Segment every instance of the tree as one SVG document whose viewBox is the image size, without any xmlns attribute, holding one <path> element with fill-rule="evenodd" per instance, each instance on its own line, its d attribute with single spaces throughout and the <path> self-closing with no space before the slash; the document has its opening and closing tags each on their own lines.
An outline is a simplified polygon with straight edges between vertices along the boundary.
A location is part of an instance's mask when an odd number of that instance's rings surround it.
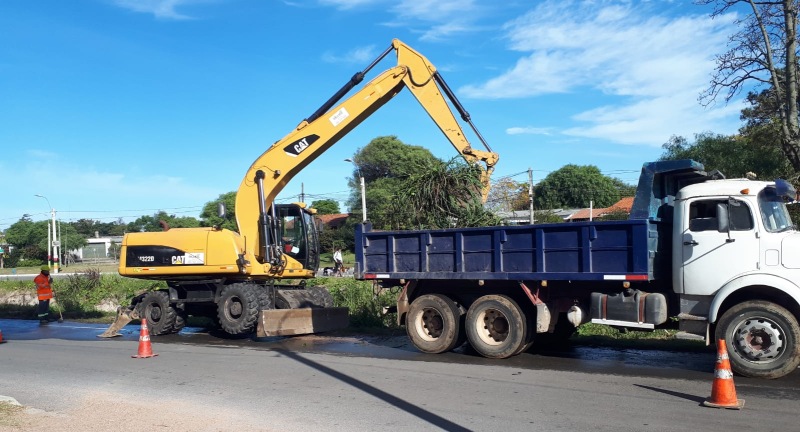
<svg viewBox="0 0 800 432">
<path fill-rule="evenodd" d="M 220 194 L 216 200 L 208 202 L 203 206 L 203 210 L 200 214 L 201 222 L 202 226 L 217 226 L 234 231 L 238 231 L 238 227 L 236 222 L 235 209 L 235 204 L 236 192 L 232 191 L 222 194 Z M 225 207 L 225 218 L 219 217 L 218 206 L 221 202 Z"/>
<path fill-rule="evenodd" d="M 396 202 L 400 183 L 412 173 L 419 170 L 426 161 L 437 160 L 428 150 L 422 147 L 405 144 L 395 136 L 381 136 L 372 140 L 363 148 L 358 150 L 352 158 L 356 166 L 349 182 L 351 193 L 347 203 L 353 218 L 361 219 L 360 176 L 364 175 L 366 187 L 366 205 L 369 218 L 375 228 L 382 228 L 394 226 L 391 219 L 395 218 L 396 207 L 403 204 Z"/>
<path fill-rule="evenodd" d="M 405 144 L 394 136 L 385 136 L 372 139 L 369 144 L 354 155 L 353 159 L 356 166 L 350 184 L 352 190 L 348 205 L 354 218 L 360 221 L 360 190 L 359 175 L 364 175 L 366 186 L 366 201 L 369 219 L 375 229 L 403 229 L 417 227 L 474 226 L 492 220 L 480 204 L 480 168 L 465 163 L 457 158 L 448 162 L 441 161 L 424 148 Z"/>
<path fill-rule="evenodd" d="M 200 226 L 200 221 L 193 217 L 177 217 L 174 215 L 168 215 L 165 211 L 160 211 L 151 216 L 146 215 L 138 218 L 127 225 L 128 232 L 150 232 L 163 231 L 164 227 L 159 223 L 162 221 L 166 223 L 169 228 L 191 228 Z"/>
<path fill-rule="evenodd" d="M 424 161 L 422 166 L 401 183 L 399 190 L 404 205 L 398 209 L 398 215 L 404 215 L 403 222 L 396 227 L 401 228 L 410 222 L 411 226 L 418 229 L 431 228 L 466 227 L 496 225 L 500 222 L 483 207 L 481 200 L 481 168 L 476 165 L 469 165 L 458 157 L 446 162 L 437 159 Z"/>
<path fill-rule="evenodd" d="M 756 104 L 751 114 L 759 113 L 757 117 L 763 119 L 762 125 L 769 125 L 779 139 L 780 148 L 795 172 L 800 170 L 800 124 L 798 104 L 798 78 L 797 45 L 798 3 L 792 0 L 697 0 L 702 5 L 714 4 L 713 18 L 743 6 L 749 13 L 736 21 L 739 30 L 730 37 L 728 51 L 715 57 L 717 65 L 709 87 L 700 97 L 703 103 L 711 104 L 723 93 L 726 103 L 737 95 L 750 83 L 760 86 L 768 86 L 766 90 L 748 95 L 748 101 Z"/>
<path fill-rule="evenodd" d="M 337 201 L 330 199 L 323 199 L 321 200 L 316 200 L 311 203 L 311 207 L 317 210 L 317 214 L 323 215 L 326 214 L 340 214 L 339 204 Z"/>
<path fill-rule="evenodd" d="M 16 250 L 20 251 L 20 258 L 25 259 L 35 259 L 43 261 L 47 261 L 49 247 L 47 242 L 48 238 L 49 222 L 46 220 L 34 222 L 28 215 L 24 215 L 21 219 L 10 226 L 6 231 L 6 239 L 10 245 L 14 246 Z"/>
<path fill-rule="evenodd" d="M 674 136 L 661 147 L 665 150 L 659 160 L 692 159 L 704 164 L 706 171 L 718 170 L 730 178 L 743 178 L 747 172 L 754 172 L 761 178 L 772 178 L 785 176 L 791 169 L 781 151 L 776 146 L 753 143 L 750 138 L 743 136 L 727 136 L 709 133 L 695 134 L 695 142 L 689 143 L 684 137 Z"/>
<path fill-rule="evenodd" d="M 485 207 L 492 212 L 508 212 L 516 210 L 525 210 L 529 209 L 529 184 L 515 181 L 509 178 L 503 178 L 491 186 Z"/>
<path fill-rule="evenodd" d="M 572 208 L 585 208 L 590 206 L 590 202 L 597 208 L 610 206 L 619 200 L 621 194 L 612 178 L 603 175 L 597 167 L 592 165 L 581 166 L 570 164 L 548 174 L 536 187 L 534 191 L 536 209 Z"/>
</svg>

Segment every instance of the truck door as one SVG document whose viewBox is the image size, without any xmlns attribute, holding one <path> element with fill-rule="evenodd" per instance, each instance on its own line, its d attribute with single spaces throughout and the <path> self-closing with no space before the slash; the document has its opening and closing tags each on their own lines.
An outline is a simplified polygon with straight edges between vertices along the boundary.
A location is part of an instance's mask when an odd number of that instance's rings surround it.
<svg viewBox="0 0 800 432">
<path fill-rule="evenodd" d="M 712 199 L 705 198 L 694 200 L 684 207 L 682 243 L 683 264 L 682 269 L 684 294 L 707 295 L 714 293 L 724 284 L 736 276 L 757 269 L 759 257 L 759 242 L 753 218 L 753 212 L 747 202 L 733 198 L 718 198 Z"/>
</svg>

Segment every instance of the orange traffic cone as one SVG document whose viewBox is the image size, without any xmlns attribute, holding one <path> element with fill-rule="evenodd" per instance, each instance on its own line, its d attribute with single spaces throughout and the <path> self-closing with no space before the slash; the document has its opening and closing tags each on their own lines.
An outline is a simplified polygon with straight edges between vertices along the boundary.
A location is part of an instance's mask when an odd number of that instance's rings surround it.
<svg viewBox="0 0 800 432">
<path fill-rule="evenodd" d="M 733 378 L 733 374 L 730 367 L 729 359 L 725 341 L 721 339 L 717 341 L 717 362 L 715 368 L 715 378 L 713 382 L 711 396 L 702 404 L 709 407 L 735 409 L 742 409 L 745 402 L 743 399 L 737 399 Z"/>
<path fill-rule="evenodd" d="M 139 342 L 138 353 L 137 355 L 133 355 L 132 358 L 147 358 L 156 356 L 159 354 L 153 354 L 151 346 L 150 337 L 149 332 L 147 326 L 146 319 L 143 318 L 141 322 L 141 326 Z"/>
<path fill-rule="evenodd" d="M 0 344 L 7 342 L 8 341 L 3 340 L 2 331 L 1 329 L 0 332 Z"/>
</svg>

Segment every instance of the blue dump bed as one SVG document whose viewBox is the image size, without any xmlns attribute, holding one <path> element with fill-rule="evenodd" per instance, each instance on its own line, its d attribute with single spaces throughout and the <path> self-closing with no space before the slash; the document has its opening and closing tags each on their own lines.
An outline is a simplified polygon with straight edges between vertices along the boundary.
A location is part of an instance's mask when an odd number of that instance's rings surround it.
<svg viewBox="0 0 800 432">
<path fill-rule="evenodd" d="M 655 226 L 647 219 L 618 221 L 590 222 L 412 231 L 371 231 L 368 223 L 356 227 L 356 263 L 355 274 L 358 279 L 409 279 L 524 280 L 652 280 L 654 273 L 654 257 L 659 246 Z"/>
</svg>

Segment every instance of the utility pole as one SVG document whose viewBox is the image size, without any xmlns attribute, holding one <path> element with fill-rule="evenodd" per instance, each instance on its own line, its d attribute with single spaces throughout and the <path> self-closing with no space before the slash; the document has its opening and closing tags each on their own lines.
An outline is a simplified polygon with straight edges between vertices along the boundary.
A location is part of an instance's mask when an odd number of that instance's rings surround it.
<svg viewBox="0 0 800 432">
<path fill-rule="evenodd" d="M 343 160 L 352 163 L 355 167 L 357 171 L 360 178 L 361 201 L 362 211 L 362 222 L 366 222 L 367 220 L 366 195 L 365 197 L 365 179 L 361 172 L 360 167 L 356 164 L 354 160 L 349 158 Z"/>
<path fill-rule="evenodd" d="M 530 220 L 530 224 L 535 224 L 534 209 L 534 188 L 533 181 L 532 170 L 529 166 L 528 172 L 529 180 L 529 202 Z"/>
<path fill-rule="evenodd" d="M 42 195 L 35 194 L 36 197 L 40 197 L 46 200 L 51 211 L 51 224 L 48 225 L 48 265 L 53 269 L 52 272 L 57 275 L 59 268 L 58 264 L 59 258 L 59 247 L 60 243 L 57 241 L 56 212 L 50 203 L 48 198 Z M 52 229 L 52 235 L 50 234 Z M 52 247 L 52 253 L 50 252 Z"/>
<path fill-rule="evenodd" d="M 301 183 L 301 192 L 299 197 L 299 201 L 302 203 L 304 203 L 305 196 L 304 191 L 304 183 Z"/>
</svg>

